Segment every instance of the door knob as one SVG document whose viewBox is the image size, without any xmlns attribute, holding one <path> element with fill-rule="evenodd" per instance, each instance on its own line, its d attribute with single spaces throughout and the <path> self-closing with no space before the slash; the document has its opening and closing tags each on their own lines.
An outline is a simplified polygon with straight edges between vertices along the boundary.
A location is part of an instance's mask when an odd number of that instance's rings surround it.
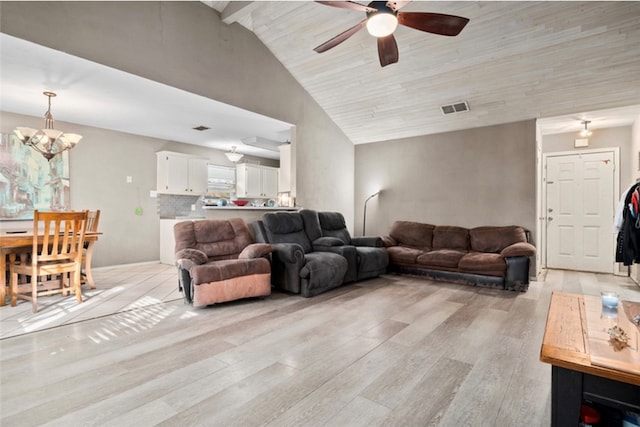
<svg viewBox="0 0 640 427">
<path fill-rule="evenodd" d="M 553 210 L 552 208 L 548 208 L 548 212 L 550 213 L 554 211 Z"/>
<path fill-rule="evenodd" d="M 553 219 L 554 218 L 549 216 L 548 219 L 548 221 L 552 221 Z"/>
</svg>

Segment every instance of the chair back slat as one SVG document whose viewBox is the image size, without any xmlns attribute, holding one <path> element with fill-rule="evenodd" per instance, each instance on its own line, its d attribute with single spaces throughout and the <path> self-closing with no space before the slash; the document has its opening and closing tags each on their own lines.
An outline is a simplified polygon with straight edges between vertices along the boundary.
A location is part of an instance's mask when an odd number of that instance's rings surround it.
<svg viewBox="0 0 640 427">
<path fill-rule="evenodd" d="M 33 252 L 32 263 L 34 266 L 39 263 L 55 261 L 80 261 L 85 238 L 88 211 L 74 212 L 40 212 L 36 210 L 34 213 L 34 229 Z M 39 233 L 42 233 L 42 244 L 39 243 Z"/>
<path fill-rule="evenodd" d="M 89 211 L 88 213 L 87 222 L 87 226 L 86 228 L 87 232 L 97 232 L 98 230 L 99 221 L 100 217 L 100 210 L 95 210 L 97 211 Z"/>
</svg>

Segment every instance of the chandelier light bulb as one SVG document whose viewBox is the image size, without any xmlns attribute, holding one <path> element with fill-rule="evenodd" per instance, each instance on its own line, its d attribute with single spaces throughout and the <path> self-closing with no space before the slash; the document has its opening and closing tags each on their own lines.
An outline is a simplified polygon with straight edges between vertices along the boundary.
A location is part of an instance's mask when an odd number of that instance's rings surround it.
<svg viewBox="0 0 640 427">
<path fill-rule="evenodd" d="M 368 31 L 372 36 L 379 37 L 385 37 L 393 33 L 397 27 L 398 23 L 396 16 L 391 13 L 383 12 L 380 12 L 373 14 L 368 18 L 366 26 Z"/>
</svg>

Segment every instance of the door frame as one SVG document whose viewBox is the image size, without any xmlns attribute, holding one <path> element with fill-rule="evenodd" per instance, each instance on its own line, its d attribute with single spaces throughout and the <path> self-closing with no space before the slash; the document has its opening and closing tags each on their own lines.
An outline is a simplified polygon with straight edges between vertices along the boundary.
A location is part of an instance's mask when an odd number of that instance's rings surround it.
<svg viewBox="0 0 640 427">
<path fill-rule="evenodd" d="M 539 232 L 540 242 L 539 248 L 540 256 L 539 260 L 541 269 L 547 270 L 547 223 L 546 219 L 547 205 L 547 188 L 546 183 L 548 158 L 600 153 L 613 153 L 614 173 L 613 182 L 614 186 L 612 198 L 613 209 L 614 215 L 616 210 L 620 191 L 620 147 L 608 147 L 608 148 L 565 151 L 542 153 L 542 158 L 540 176 L 540 194 L 538 215 L 540 234 Z M 616 269 L 615 254 L 612 253 L 612 270 L 614 275 L 619 275 L 623 274 Z M 616 248 L 616 234 L 612 233 L 613 248 Z M 614 218 L 612 216 L 611 221 L 613 227 Z"/>
</svg>

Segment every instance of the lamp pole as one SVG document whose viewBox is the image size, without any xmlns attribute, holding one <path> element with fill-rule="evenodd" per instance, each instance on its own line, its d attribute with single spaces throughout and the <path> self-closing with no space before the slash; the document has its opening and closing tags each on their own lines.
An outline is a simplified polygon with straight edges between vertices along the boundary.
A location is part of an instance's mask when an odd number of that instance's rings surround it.
<svg viewBox="0 0 640 427">
<path fill-rule="evenodd" d="M 367 204 L 369 200 L 379 195 L 380 194 L 380 190 L 371 195 L 365 200 L 364 207 L 363 226 L 363 231 L 362 235 L 365 236 L 366 226 L 366 220 Z"/>
</svg>

